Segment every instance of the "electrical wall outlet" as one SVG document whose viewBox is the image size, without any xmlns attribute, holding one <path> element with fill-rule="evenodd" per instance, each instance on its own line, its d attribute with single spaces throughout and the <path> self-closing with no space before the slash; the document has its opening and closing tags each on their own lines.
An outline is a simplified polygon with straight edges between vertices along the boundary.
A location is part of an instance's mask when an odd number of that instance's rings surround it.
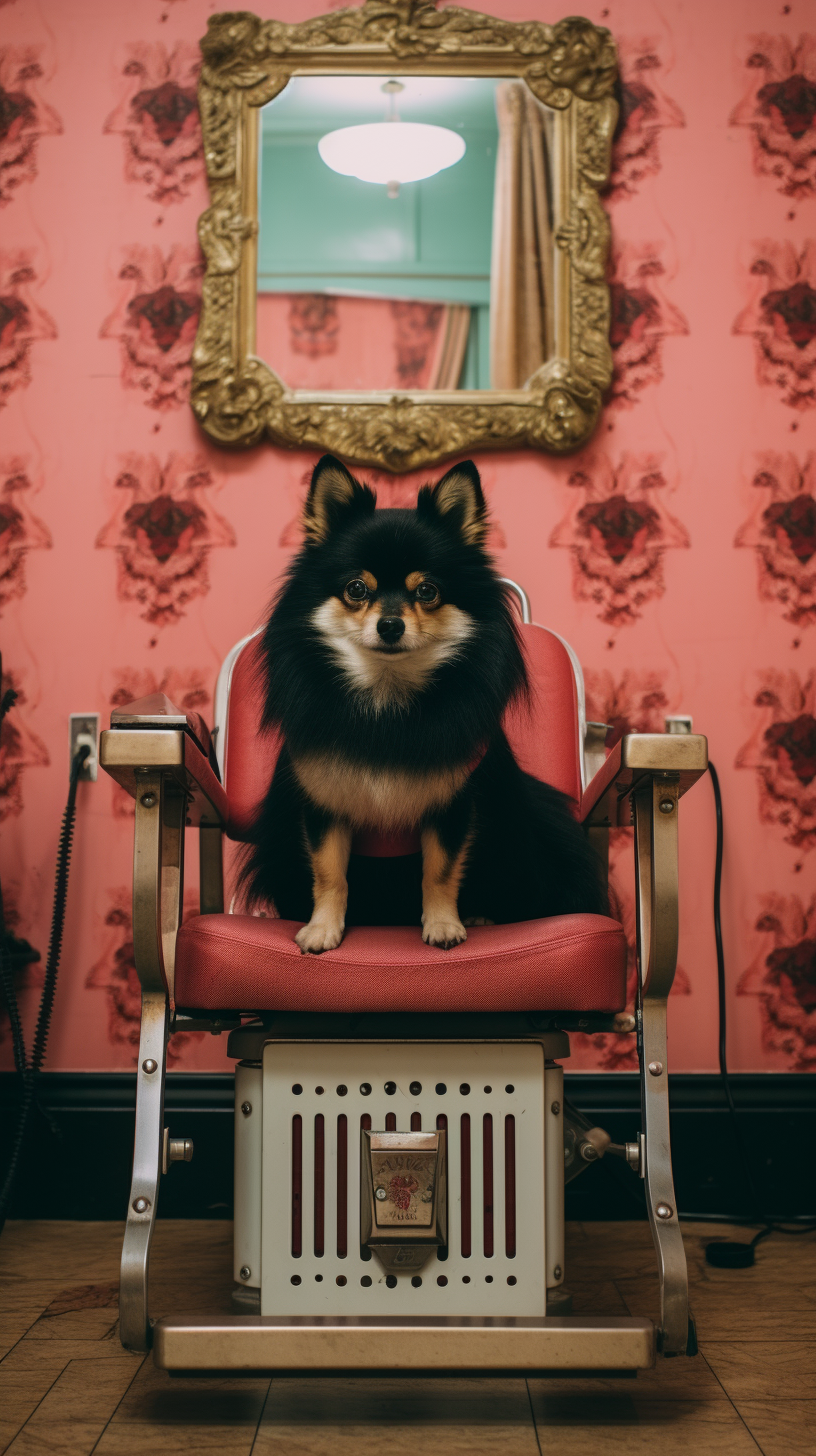
<svg viewBox="0 0 816 1456">
<path fill-rule="evenodd" d="M 98 776 L 99 715 L 95 713 L 75 713 L 70 715 L 70 745 L 69 770 L 78 749 L 84 745 L 90 747 L 90 755 L 85 759 L 78 776 L 80 781 L 96 781 Z"/>
<path fill-rule="evenodd" d="M 679 735 L 690 734 L 693 732 L 693 718 L 689 715 L 670 715 L 665 717 L 665 733 Z"/>
</svg>

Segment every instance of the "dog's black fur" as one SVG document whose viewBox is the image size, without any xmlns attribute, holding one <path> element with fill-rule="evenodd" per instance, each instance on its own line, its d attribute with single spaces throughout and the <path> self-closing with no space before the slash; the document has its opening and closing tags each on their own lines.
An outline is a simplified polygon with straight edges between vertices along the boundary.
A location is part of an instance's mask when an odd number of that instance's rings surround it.
<svg viewBox="0 0 816 1456">
<path fill-rule="evenodd" d="M 436 488 L 421 490 L 416 509 L 375 510 L 375 495 L 329 456 L 316 467 L 306 511 L 307 541 L 290 566 L 262 638 L 266 678 L 265 727 L 279 726 L 285 743 L 254 832 L 244 874 L 249 904 L 271 900 L 282 918 L 308 922 L 313 912 L 313 854 L 338 816 L 336 805 L 317 802 L 305 789 L 295 765 L 305 760 L 335 762 L 385 775 L 401 770 L 419 784 L 433 771 L 474 765 L 452 797 L 423 811 L 419 828 L 432 828 L 451 863 L 471 838 L 458 891 L 459 917 L 509 923 L 570 912 L 607 912 L 597 860 L 564 795 L 520 770 L 501 727 L 508 704 L 530 696 L 512 608 L 484 547 L 486 513 L 478 475 L 471 461 L 454 468 Z M 437 632 L 469 632 L 407 700 L 372 702 L 371 694 L 354 682 L 315 614 L 329 601 L 332 619 L 356 632 L 360 607 L 344 598 L 344 589 L 367 571 L 378 587 L 363 604 L 366 613 L 397 614 Z M 346 924 L 420 924 L 422 909 L 422 856 L 375 858 L 351 854 Z M 439 617 L 435 621 L 414 602 L 405 580 L 419 574 L 440 591 Z"/>
</svg>

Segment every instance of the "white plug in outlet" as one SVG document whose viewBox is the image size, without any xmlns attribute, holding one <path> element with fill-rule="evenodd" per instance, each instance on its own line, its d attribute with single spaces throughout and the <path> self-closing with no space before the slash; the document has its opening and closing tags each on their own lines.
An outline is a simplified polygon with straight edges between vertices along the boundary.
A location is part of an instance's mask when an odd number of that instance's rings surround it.
<svg viewBox="0 0 816 1456">
<path fill-rule="evenodd" d="M 96 781 L 98 776 L 98 759 L 99 715 L 95 713 L 75 713 L 70 715 L 70 747 L 69 768 L 72 763 L 77 750 L 83 746 L 88 746 L 90 751 L 81 768 L 78 776 L 80 781 Z"/>
</svg>

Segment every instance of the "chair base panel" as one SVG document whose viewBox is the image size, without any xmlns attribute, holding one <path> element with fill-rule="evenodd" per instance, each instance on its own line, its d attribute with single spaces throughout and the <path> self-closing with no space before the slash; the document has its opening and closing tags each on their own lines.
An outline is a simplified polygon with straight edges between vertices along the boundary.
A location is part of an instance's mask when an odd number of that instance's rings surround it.
<svg viewBox="0 0 816 1456">
<path fill-rule="evenodd" d="M 398 1373 L 480 1372 L 523 1373 L 570 1370 L 632 1372 L 653 1367 L 655 1360 L 655 1328 L 649 1320 L 619 1317 L 469 1318 L 464 1320 L 435 1317 L 286 1318 L 237 1315 L 220 1317 L 164 1318 L 154 1327 L 154 1359 L 157 1366 L 171 1373 L 240 1372 L 358 1373 L 363 1371 Z"/>
</svg>

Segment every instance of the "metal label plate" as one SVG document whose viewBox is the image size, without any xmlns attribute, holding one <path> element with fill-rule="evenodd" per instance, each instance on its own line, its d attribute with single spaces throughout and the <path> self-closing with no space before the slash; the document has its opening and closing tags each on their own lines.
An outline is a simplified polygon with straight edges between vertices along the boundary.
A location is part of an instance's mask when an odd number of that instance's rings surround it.
<svg viewBox="0 0 816 1456">
<path fill-rule="evenodd" d="M 438 1157 L 436 1152 L 378 1151 L 372 1149 L 371 1158 L 376 1223 L 378 1227 L 410 1226 L 430 1227 L 432 1223 L 434 1190 L 436 1178 Z"/>
</svg>

